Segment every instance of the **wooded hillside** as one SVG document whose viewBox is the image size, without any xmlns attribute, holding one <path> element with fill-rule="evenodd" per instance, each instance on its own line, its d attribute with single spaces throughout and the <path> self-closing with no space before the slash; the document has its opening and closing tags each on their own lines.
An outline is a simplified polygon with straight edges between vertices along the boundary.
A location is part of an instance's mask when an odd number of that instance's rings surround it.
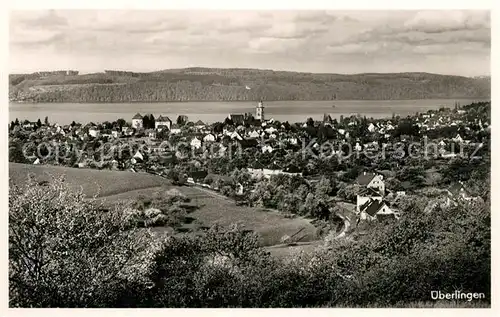
<svg viewBox="0 0 500 317">
<path fill-rule="evenodd" d="M 338 74 L 319 74 L 250 69 L 231 69 L 187 68 L 166 70 L 148 73 L 141 73 L 107 70 L 102 73 L 77 75 L 70 73 L 63 75 L 56 73 L 10 74 L 9 79 L 9 96 L 11 101 L 48 102 L 132 102 L 136 101 L 149 102 L 172 101 L 236 101 L 259 100 L 360 100 L 364 99 L 379 100 L 404 99 L 475 98 L 489 98 L 491 81 L 490 77 L 482 78 L 474 78 L 423 73 L 391 73 L 381 74 L 373 73 L 346 75 Z"/>
</svg>

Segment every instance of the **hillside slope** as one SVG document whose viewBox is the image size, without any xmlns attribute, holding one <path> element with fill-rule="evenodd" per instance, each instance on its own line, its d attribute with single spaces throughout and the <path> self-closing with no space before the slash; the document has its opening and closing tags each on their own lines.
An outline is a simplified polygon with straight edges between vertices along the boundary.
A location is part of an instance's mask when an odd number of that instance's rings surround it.
<svg viewBox="0 0 500 317">
<path fill-rule="evenodd" d="M 380 100 L 403 99 L 490 98 L 490 77 L 474 78 L 424 73 L 388 73 L 384 74 L 372 73 L 347 75 L 337 74 L 319 74 L 250 69 L 231 69 L 187 68 L 166 70 L 148 73 L 138 73 L 118 71 L 106 71 L 102 73 L 79 75 L 63 75 L 56 73 L 43 76 L 39 74 L 13 74 L 9 76 L 10 101 L 47 102 L 155 102 L 178 101 L 216 101 L 279 100 Z"/>
</svg>

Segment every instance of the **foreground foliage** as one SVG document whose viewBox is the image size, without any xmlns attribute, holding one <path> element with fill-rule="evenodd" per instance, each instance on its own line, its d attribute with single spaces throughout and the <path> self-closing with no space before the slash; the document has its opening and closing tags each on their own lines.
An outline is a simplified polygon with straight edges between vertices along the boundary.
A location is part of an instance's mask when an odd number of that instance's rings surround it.
<svg viewBox="0 0 500 317">
<path fill-rule="evenodd" d="M 488 306 L 490 295 L 490 213 L 487 203 L 461 203 L 453 207 L 426 214 L 415 205 L 408 205 L 400 221 L 386 224 L 373 225 L 366 236 L 350 240 L 335 240 L 311 254 L 305 254 L 282 261 L 273 258 L 259 246 L 257 234 L 237 227 L 223 228 L 216 226 L 198 235 L 183 235 L 152 239 L 147 229 L 127 228 L 128 223 L 120 210 L 101 211 L 92 200 L 85 200 L 81 194 L 65 186 L 61 180 L 56 180 L 47 186 L 34 182 L 24 189 L 11 187 L 9 200 L 10 306 L 34 307 L 250 307 L 407 306 L 411 303 L 429 303 L 431 290 L 446 292 L 484 292 L 487 299 L 478 306 Z M 459 301 L 456 306 L 463 306 Z"/>
</svg>

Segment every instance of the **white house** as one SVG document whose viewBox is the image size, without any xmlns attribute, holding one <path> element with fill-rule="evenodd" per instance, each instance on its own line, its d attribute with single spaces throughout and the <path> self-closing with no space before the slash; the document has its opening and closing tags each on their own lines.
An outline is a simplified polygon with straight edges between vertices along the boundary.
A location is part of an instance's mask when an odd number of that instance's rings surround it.
<svg viewBox="0 0 500 317">
<path fill-rule="evenodd" d="M 360 214 L 361 210 L 361 207 L 369 201 L 372 200 L 382 201 L 383 198 L 381 193 L 371 188 L 365 188 L 357 194 L 356 199 L 356 213 Z"/>
<path fill-rule="evenodd" d="M 220 154 L 218 155 L 224 155 L 226 153 L 227 147 L 222 144 L 220 144 L 218 153 Z"/>
<path fill-rule="evenodd" d="M 362 150 L 362 146 L 357 142 L 356 141 L 355 150 L 357 151 L 361 151 Z"/>
<path fill-rule="evenodd" d="M 180 126 L 176 124 L 172 124 L 170 131 L 171 134 L 177 134 L 181 132 L 181 130 Z"/>
<path fill-rule="evenodd" d="M 363 172 L 363 174 L 359 175 L 356 180 L 355 182 L 359 185 L 364 186 L 371 189 L 377 190 L 380 194 L 384 195 L 385 191 L 385 184 L 383 180 L 383 176 L 378 174 Z"/>
<path fill-rule="evenodd" d="M 298 142 L 297 138 L 293 137 L 289 137 L 291 138 L 288 138 L 288 142 L 293 145 L 297 145 L 298 143 Z"/>
<path fill-rule="evenodd" d="M 111 130 L 111 134 L 114 138 L 118 138 L 120 136 L 120 132 L 115 130 L 113 130 L 112 132 Z"/>
<path fill-rule="evenodd" d="M 134 130 L 132 128 L 128 127 L 122 127 L 122 132 L 126 135 L 130 136 L 134 134 Z"/>
<path fill-rule="evenodd" d="M 201 140 L 200 140 L 196 137 L 192 139 L 190 143 L 191 147 L 192 147 L 196 149 L 202 148 L 201 147 L 202 143 Z"/>
<path fill-rule="evenodd" d="M 172 121 L 167 117 L 160 115 L 155 121 L 155 129 L 160 129 L 163 127 L 167 127 L 169 131 L 170 130 L 172 126 Z"/>
<path fill-rule="evenodd" d="M 260 137 L 259 131 L 258 133 L 256 130 L 251 131 L 248 135 L 251 138 L 256 138 Z"/>
<path fill-rule="evenodd" d="M 458 135 L 454 138 L 452 140 L 456 142 L 462 143 L 463 141 L 462 136 L 461 138 L 460 134 L 456 134 Z"/>
<path fill-rule="evenodd" d="M 241 183 L 237 183 L 237 186 L 236 195 L 243 195 L 244 189 L 242 184 Z"/>
<path fill-rule="evenodd" d="M 269 134 L 271 134 L 279 130 L 277 130 L 277 129 L 271 126 L 272 127 L 270 127 L 264 130 Z"/>
<path fill-rule="evenodd" d="M 361 206 L 360 217 L 361 220 L 365 220 L 370 221 L 375 220 L 379 217 L 388 216 L 392 216 L 397 218 L 395 212 L 391 209 L 389 207 L 384 201 L 372 200 L 368 200 L 365 204 Z"/>
<path fill-rule="evenodd" d="M 243 137 L 237 132 L 235 131 L 231 133 L 230 136 L 231 139 L 243 140 Z"/>
<path fill-rule="evenodd" d="M 273 147 L 269 145 L 264 145 L 262 148 L 262 153 L 267 153 L 265 152 L 272 153 L 273 151 Z"/>
<path fill-rule="evenodd" d="M 143 128 L 143 117 L 138 112 L 132 119 L 132 126 L 133 128 L 138 129 Z"/>
<path fill-rule="evenodd" d="M 141 162 L 145 159 L 144 158 L 141 152 L 138 150 L 132 158 L 131 160 L 132 164 L 137 164 L 135 163 Z"/>
<path fill-rule="evenodd" d="M 204 142 L 214 142 L 216 138 L 215 137 L 213 134 L 208 134 L 204 136 L 203 139 Z"/>
<path fill-rule="evenodd" d="M 368 129 L 369 132 L 372 133 L 376 130 L 376 128 L 374 124 L 372 123 L 370 123 L 370 124 L 367 129 Z"/>
<path fill-rule="evenodd" d="M 89 131 L 89 135 L 95 138 L 99 136 L 100 132 L 98 129 L 93 127 L 94 128 L 90 128 Z"/>
</svg>

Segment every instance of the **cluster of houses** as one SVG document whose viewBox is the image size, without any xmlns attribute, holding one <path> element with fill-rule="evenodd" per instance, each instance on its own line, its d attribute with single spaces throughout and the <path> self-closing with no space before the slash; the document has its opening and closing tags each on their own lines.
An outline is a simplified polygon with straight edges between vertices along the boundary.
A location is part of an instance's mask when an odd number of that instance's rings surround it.
<svg viewBox="0 0 500 317">
<path fill-rule="evenodd" d="M 360 220 L 366 220 L 370 221 L 382 217 L 391 216 L 399 219 L 399 214 L 388 206 L 390 205 L 383 199 L 385 195 L 385 184 L 383 180 L 383 176 L 378 174 L 365 172 L 357 177 L 355 181 L 356 184 L 363 187 L 356 197 L 356 207 L 355 212 L 359 217 Z M 404 192 L 399 194 L 404 195 Z"/>
<path fill-rule="evenodd" d="M 185 128 L 171 120 L 168 116 L 161 115 L 154 119 L 154 127 L 149 124 L 145 127 L 146 118 L 138 113 L 131 118 L 131 123 L 121 127 L 114 127 L 110 129 L 105 129 L 100 125 L 90 123 L 84 126 L 78 125 L 57 127 L 55 131 L 50 127 L 43 127 L 51 129 L 50 133 L 64 135 L 69 133 L 70 139 L 77 138 L 83 140 L 87 137 L 98 138 L 109 138 L 132 137 L 139 132 L 152 140 L 158 139 L 159 133 L 167 133 L 171 135 L 182 134 L 186 138 L 192 148 L 200 149 L 204 143 L 221 142 L 224 138 L 235 141 L 245 148 L 257 146 L 262 153 L 271 153 L 284 145 L 298 145 L 305 135 L 303 131 L 293 132 L 286 130 L 284 124 L 276 124 L 273 119 L 265 120 L 263 102 L 259 102 L 255 110 L 255 117 L 250 114 L 229 114 L 227 119 L 232 121 L 232 125 L 224 124 L 222 131 L 215 131 L 214 127 L 210 126 L 199 120 Z M 390 149 L 391 141 L 391 133 L 396 127 L 392 119 L 376 120 L 369 123 L 366 133 L 373 141 L 362 143 L 359 138 L 352 140 L 349 129 L 359 124 L 355 117 L 350 118 L 340 126 L 336 125 L 330 114 L 325 114 L 321 125 L 330 127 L 335 133 L 334 142 L 340 143 L 346 141 L 352 143 L 355 151 L 369 150 L 378 145 Z M 463 124 L 459 116 L 447 112 L 421 114 L 415 118 L 418 125 L 431 129 L 444 125 Z M 438 144 L 439 155 L 443 158 L 452 158 L 460 154 L 446 149 L 448 144 L 455 143 L 478 146 L 465 138 L 462 135 L 458 134 L 450 139 L 441 139 Z M 31 129 L 36 126 L 36 122 L 26 122 L 21 126 L 25 129 Z M 478 122 L 483 129 L 489 128 L 487 123 Z M 320 148 L 320 144 L 316 143 L 312 144 L 312 148 L 316 149 Z M 250 125 L 246 124 L 250 119 L 254 124 Z M 307 128 L 307 122 L 302 126 Z M 261 143 L 257 140 L 266 140 Z"/>
<path fill-rule="evenodd" d="M 394 200 L 407 194 L 403 191 L 400 191 L 386 195 L 386 190 L 382 174 L 364 172 L 356 178 L 355 183 L 361 186 L 361 190 L 357 193 L 356 200 L 355 214 L 357 215 L 359 220 L 370 221 L 383 219 L 388 217 L 398 219 L 400 215 L 398 211 L 388 202 L 387 198 L 390 197 Z M 456 205 L 458 200 L 469 201 L 474 201 L 480 198 L 470 193 L 466 186 L 463 182 L 458 182 L 449 186 L 444 192 L 443 200 L 438 199 L 429 201 L 425 211 L 431 212 L 436 206 L 440 205 L 444 207 L 448 207 L 452 205 Z"/>
</svg>

